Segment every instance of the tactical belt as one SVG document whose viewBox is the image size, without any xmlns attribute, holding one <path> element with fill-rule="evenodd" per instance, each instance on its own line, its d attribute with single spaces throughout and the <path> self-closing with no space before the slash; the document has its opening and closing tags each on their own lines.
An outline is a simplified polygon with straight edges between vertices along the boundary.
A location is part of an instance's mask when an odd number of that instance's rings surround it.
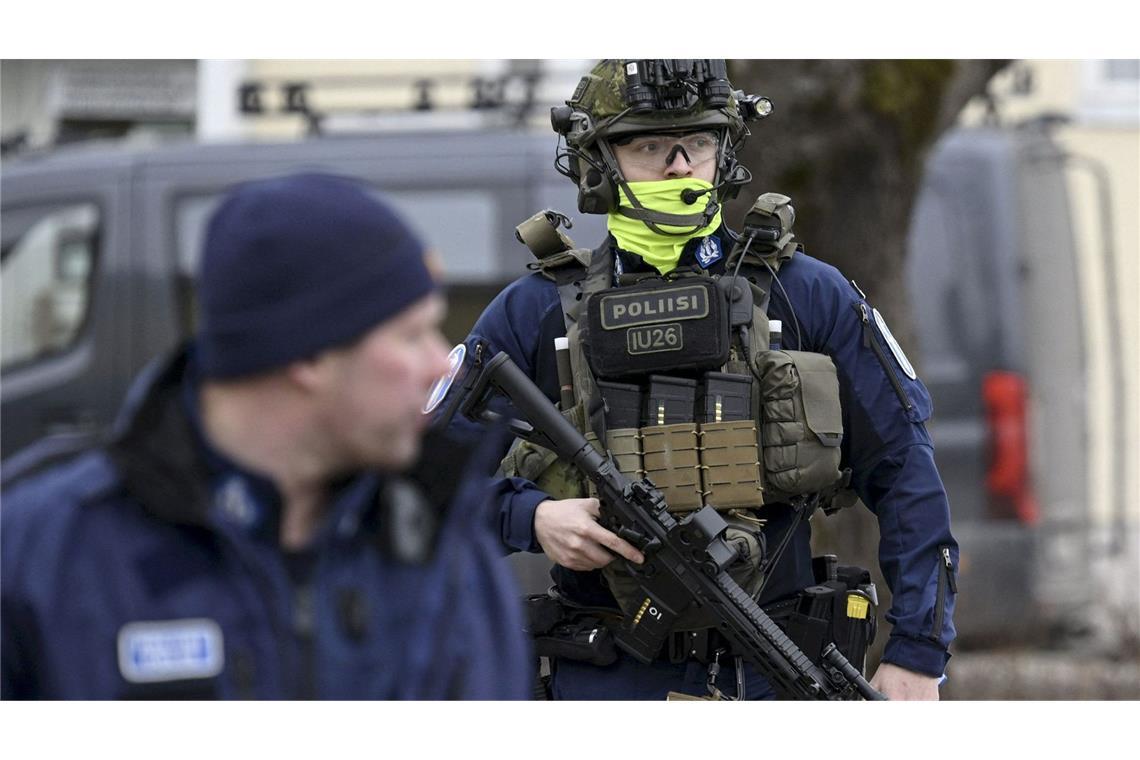
<svg viewBox="0 0 1140 760">
<path fill-rule="evenodd" d="M 763 609 L 814 662 L 818 662 L 824 647 L 833 642 L 849 661 L 861 669 L 876 632 L 875 611 L 877 600 L 869 572 L 857 567 L 836 567 L 834 556 L 826 555 L 812 560 L 817 583 L 788 598 L 764 605 Z M 534 638 L 537 655 L 586 662 L 600 666 L 608 665 L 618 658 L 614 632 L 622 623 L 621 612 L 615 608 L 583 607 L 561 596 L 555 588 L 546 593 L 527 597 L 528 629 Z M 714 626 L 700 629 L 676 631 L 669 636 L 656 660 L 676 664 L 693 661 L 706 665 L 742 655 Z"/>
</svg>

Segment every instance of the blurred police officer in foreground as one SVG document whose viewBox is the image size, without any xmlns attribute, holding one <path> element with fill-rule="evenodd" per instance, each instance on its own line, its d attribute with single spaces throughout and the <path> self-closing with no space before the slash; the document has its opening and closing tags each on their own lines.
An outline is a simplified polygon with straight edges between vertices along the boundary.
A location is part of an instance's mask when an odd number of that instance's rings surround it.
<svg viewBox="0 0 1140 760">
<path fill-rule="evenodd" d="M 503 350 L 565 409 L 634 477 L 647 473 L 677 511 L 709 505 L 723 511 L 742 556 L 732 574 L 779 621 L 822 576 L 812 561 L 804 500 L 847 484 L 879 518 L 881 567 L 892 591 L 890 639 L 872 683 L 891 699 L 935 699 L 952 640 L 957 546 L 949 530 L 949 510 L 924 422 L 931 415 L 931 399 L 882 320 L 853 282 L 794 243 L 790 199 L 773 193 L 762 196 L 737 234 L 722 223 L 721 205 L 752 178 L 734 157 L 752 122 L 767 115 L 772 104 L 730 88 L 722 61 L 608 61 L 599 63 L 551 118 L 565 145 L 555 165 L 579 187 L 579 211 L 606 214 L 610 236 L 597 249 L 572 249 L 552 213 L 519 229 L 537 259 L 534 272 L 507 287 L 482 314 L 467 341 L 468 356 L 482 344 L 486 357 Z M 524 443 L 503 462 L 507 478 L 500 501 L 501 540 L 512 551 L 544 552 L 555 564 L 553 594 L 573 617 L 619 607 L 629 619 L 642 599 L 623 564 L 643 560 L 637 548 L 598 524 L 599 505 L 576 480 Z M 773 689 L 692 609 L 655 662 L 646 665 L 619 651 L 616 655 L 582 645 L 587 638 L 563 643 L 552 664 L 551 694 L 558 699 L 663 698 L 670 693 L 771 698 Z M 742 311 L 707 329 L 713 296 L 701 295 L 701 287 L 738 273 L 750 283 L 734 289 Z M 567 335 L 574 397 L 563 397 L 553 341 Z M 727 362 L 708 348 L 732 330 Z M 863 601 L 836 613 L 873 621 Z M 739 422 L 747 428 L 745 437 L 713 439 Z M 745 413 L 721 417 L 721 401 L 728 397 Z M 668 420 L 666 400 L 679 398 L 681 416 Z M 718 447 L 733 454 L 715 465 L 707 453 Z M 715 469 L 733 474 L 717 483 Z"/>
<path fill-rule="evenodd" d="M 136 382 L 110 441 L 64 464 L 21 477 L 3 493 L 3 696 L 7 698 L 361 698 L 384 699 L 519 698 L 530 694 L 530 672 L 515 588 L 485 521 L 480 478 L 462 478 L 465 462 L 482 471 L 488 466 L 442 440 L 420 460 L 428 389 L 449 367 L 439 326 L 445 305 L 425 264 L 423 245 L 386 204 L 346 177 L 307 174 L 247 183 L 231 191 L 209 222 L 199 283 L 201 329 L 192 344 L 148 369 Z"/>
</svg>

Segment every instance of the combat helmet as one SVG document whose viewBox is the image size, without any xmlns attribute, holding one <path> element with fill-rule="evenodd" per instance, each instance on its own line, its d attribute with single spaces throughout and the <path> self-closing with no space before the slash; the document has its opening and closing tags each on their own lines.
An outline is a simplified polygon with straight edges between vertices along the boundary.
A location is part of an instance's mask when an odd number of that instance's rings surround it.
<svg viewBox="0 0 1140 760">
<path fill-rule="evenodd" d="M 752 178 L 748 170 L 737 162 L 736 153 L 749 133 L 747 123 L 767 116 L 773 107 L 768 99 L 734 90 L 727 78 L 725 61 L 709 59 L 669 59 L 623 60 L 603 59 L 582 79 L 566 104 L 551 109 L 552 128 L 565 139 L 565 148 L 559 151 L 555 167 L 578 185 L 578 209 L 584 213 L 605 214 L 617 209 L 619 185 L 633 203 L 634 209 L 622 209 L 622 213 L 637 218 L 662 234 L 684 234 L 659 230 L 653 220 L 676 226 L 704 226 L 716 215 L 720 203 L 735 196 Z M 666 218 L 642 209 L 628 187 L 609 144 L 630 134 L 680 132 L 709 128 L 720 133 L 714 193 L 701 205 L 696 196 L 686 202 L 694 204 L 694 213 Z"/>
</svg>

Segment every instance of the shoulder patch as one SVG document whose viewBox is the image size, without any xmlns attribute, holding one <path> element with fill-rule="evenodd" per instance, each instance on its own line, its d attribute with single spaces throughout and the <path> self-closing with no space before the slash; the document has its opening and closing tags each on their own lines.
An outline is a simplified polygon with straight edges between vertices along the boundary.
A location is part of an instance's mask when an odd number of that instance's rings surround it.
<svg viewBox="0 0 1140 760">
<path fill-rule="evenodd" d="M 446 396 L 456 377 L 463 365 L 466 354 L 466 344 L 460 343 L 451 350 L 448 357 L 449 368 L 447 373 L 436 381 L 431 388 L 426 402 L 422 410 L 424 414 L 431 414 L 438 406 Z"/>
<path fill-rule="evenodd" d="M 909 379 L 913 380 L 917 380 L 917 374 L 900 346 L 888 327 L 884 319 L 878 310 L 873 308 L 872 311 L 876 324 L 880 332 L 900 367 Z"/>
</svg>

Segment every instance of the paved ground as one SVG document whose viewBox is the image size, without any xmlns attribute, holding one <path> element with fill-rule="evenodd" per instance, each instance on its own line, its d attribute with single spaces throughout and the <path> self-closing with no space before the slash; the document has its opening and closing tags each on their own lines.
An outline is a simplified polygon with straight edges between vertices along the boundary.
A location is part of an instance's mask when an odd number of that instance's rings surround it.
<svg viewBox="0 0 1140 760">
<path fill-rule="evenodd" d="M 1108 658 L 1060 652 L 967 652 L 954 654 L 948 668 L 949 679 L 941 690 L 941 698 L 949 700 L 1140 700 L 1140 659 L 1114 660 Z"/>
</svg>

